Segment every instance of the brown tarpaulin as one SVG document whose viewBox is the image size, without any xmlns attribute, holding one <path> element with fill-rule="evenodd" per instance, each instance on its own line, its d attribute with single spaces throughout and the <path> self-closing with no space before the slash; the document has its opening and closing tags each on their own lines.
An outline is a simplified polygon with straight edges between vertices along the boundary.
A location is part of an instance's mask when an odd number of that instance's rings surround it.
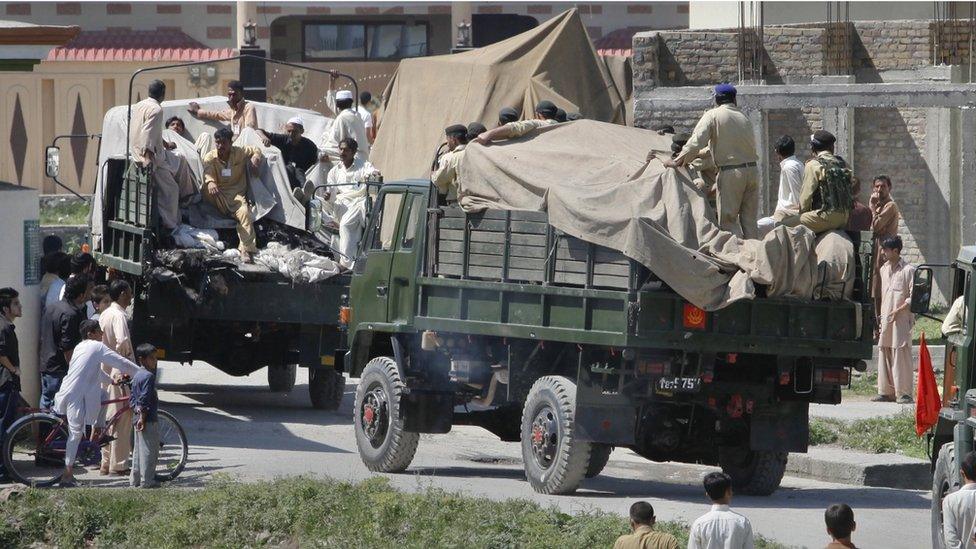
<svg viewBox="0 0 976 549">
<path fill-rule="evenodd" d="M 763 240 L 745 240 L 719 229 L 715 223 L 715 213 L 684 170 L 664 169 L 661 160 L 670 156 L 670 139 L 646 130 L 587 120 L 552 125 L 522 138 L 485 146 L 469 144 L 460 168 L 459 204 L 468 212 L 488 208 L 547 211 L 551 225 L 580 239 L 615 249 L 645 265 L 689 302 L 708 310 L 719 309 L 736 300 L 755 297 L 755 284 L 768 285 L 767 295 L 811 298 L 817 277 L 817 259 L 814 250 L 814 233 L 803 227 L 777 227 Z"/>
<path fill-rule="evenodd" d="M 579 112 L 586 118 L 610 122 L 620 115 L 620 97 L 605 80 L 601 62 L 591 43 L 577 11 L 573 8 L 529 31 L 495 44 L 463 53 L 403 60 L 388 88 L 379 132 L 370 157 L 371 162 L 381 170 L 387 180 L 428 176 L 436 148 L 444 141 L 443 129 L 452 124 L 479 121 L 491 128 L 497 124 L 497 114 L 503 107 L 515 107 L 529 116 L 538 100 L 548 99 L 568 112 Z"/>
</svg>

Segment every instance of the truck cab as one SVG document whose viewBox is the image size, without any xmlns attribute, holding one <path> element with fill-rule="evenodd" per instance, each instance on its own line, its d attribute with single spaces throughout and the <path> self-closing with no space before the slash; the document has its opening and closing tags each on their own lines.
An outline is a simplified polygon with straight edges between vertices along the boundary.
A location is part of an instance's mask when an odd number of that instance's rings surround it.
<svg viewBox="0 0 976 549">
<path fill-rule="evenodd" d="M 944 498 L 962 485 L 959 464 L 963 456 L 974 450 L 976 433 L 976 371 L 974 364 L 976 336 L 974 329 L 974 317 L 976 294 L 973 287 L 976 270 L 976 246 L 966 246 L 961 248 L 956 260 L 950 265 L 923 265 L 917 268 L 915 275 L 911 311 L 916 314 L 930 316 L 932 288 L 936 273 L 948 268 L 949 292 L 946 299 L 951 309 L 958 313 L 955 319 L 958 329 L 946 334 L 943 383 L 941 389 L 941 407 L 938 422 L 928 433 L 933 471 L 932 504 L 932 525 L 933 547 L 940 548 L 945 546 L 941 506 Z M 958 302 L 958 307 L 951 307 Z"/>
<path fill-rule="evenodd" d="M 360 457 L 370 471 L 401 472 L 410 465 L 421 433 L 448 433 L 454 425 L 478 425 L 505 441 L 520 442 L 527 479 L 537 492 L 557 494 L 573 492 L 584 479 L 600 474 L 614 446 L 628 447 L 651 460 L 718 464 L 731 474 L 738 492 L 765 495 L 776 490 L 784 472 L 787 452 L 806 452 L 809 437 L 808 406 L 813 402 L 838 404 L 852 368 L 862 369 L 872 354 L 873 310 L 869 293 L 873 249 L 870 235 L 853 234 L 856 261 L 852 297 L 840 300 L 780 298 L 745 299 L 713 313 L 698 309 L 657 279 L 651 271 L 619 252 L 582 241 L 550 226 L 546 212 L 493 210 L 471 213 L 438 201 L 437 192 L 427 180 L 385 182 L 376 195 L 350 285 L 346 370 L 360 378 L 352 414 Z"/>
</svg>

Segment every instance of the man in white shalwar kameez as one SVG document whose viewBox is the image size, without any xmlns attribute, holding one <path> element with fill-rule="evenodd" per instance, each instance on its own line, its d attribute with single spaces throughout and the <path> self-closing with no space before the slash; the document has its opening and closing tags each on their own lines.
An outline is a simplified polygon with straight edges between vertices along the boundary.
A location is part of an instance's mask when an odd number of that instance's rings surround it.
<svg viewBox="0 0 976 549">
<path fill-rule="evenodd" d="M 140 369 L 136 364 L 113 351 L 102 342 L 103 334 L 97 321 L 87 319 L 81 323 L 80 331 L 83 340 L 74 348 L 68 370 L 56 395 L 52 409 L 56 414 L 67 416 L 69 436 L 66 446 L 65 471 L 61 478 L 61 485 L 65 487 L 74 486 L 73 468 L 79 445 L 83 437 L 86 425 L 93 425 L 92 440 L 97 440 L 100 435 L 101 405 L 104 393 L 100 383 L 104 381 L 116 381 L 102 370 L 102 364 L 108 365 L 124 374 L 133 375 Z"/>
<path fill-rule="evenodd" d="M 340 161 L 333 166 L 327 177 L 330 193 L 335 191 L 334 217 L 339 226 L 339 251 L 341 255 L 338 262 L 344 267 L 352 269 L 361 236 L 365 226 L 367 187 L 365 181 L 377 171 L 370 163 L 356 155 L 358 144 L 356 140 L 351 138 L 345 138 L 339 143 Z"/>
</svg>

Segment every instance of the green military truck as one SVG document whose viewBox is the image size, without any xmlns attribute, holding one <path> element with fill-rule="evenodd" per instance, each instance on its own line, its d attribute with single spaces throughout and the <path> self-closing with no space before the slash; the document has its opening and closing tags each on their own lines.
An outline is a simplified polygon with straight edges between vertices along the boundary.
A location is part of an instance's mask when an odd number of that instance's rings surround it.
<svg viewBox="0 0 976 549">
<path fill-rule="evenodd" d="M 942 405 L 937 423 L 928 434 L 933 472 L 932 503 L 931 515 L 933 548 L 946 547 L 943 535 L 942 501 L 949 494 L 957 490 L 962 484 L 960 476 L 960 458 L 974 449 L 974 436 L 976 425 L 976 370 L 973 366 L 974 352 L 974 298 L 976 294 L 972 287 L 976 263 L 976 246 L 966 246 L 961 248 L 956 260 L 950 265 L 922 265 L 917 268 L 913 285 L 911 312 L 928 316 L 935 272 L 948 268 L 949 304 L 962 297 L 961 332 L 946 334 L 944 373 L 942 388 Z M 970 533 L 963 532 L 963 542 Z"/>
<path fill-rule="evenodd" d="M 527 479 L 538 493 L 572 493 L 584 478 L 600 474 L 614 446 L 628 447 L 650 460 L 718 464 L 733 477 L 737 492 L 771 495 L 782 481 L 788 452 L 807 451 L 809 403 L 840 403 L 842 386 L 849 383 L 851 368 L 861 368 L 872 354 L 873 310 L 869 296 L 872 244 L 854 234 L 857 263 L 852 300 L 826 301 L 768 298 L 742 301 L 715 312 L 706 312 L 685 301 L 644 267 L 618 253 L 562 234 L 549 225 L 545 213 L 491 210 L 472 215 L 452 206 L 440 206 L 429 181 L 385 182 L 376 198 L 351 281 L 346 370 L 359 378 L 353 414 L 360 458 L 371 471 L 404 472 L 416 452 L 420 433 L 446 433 L 458 424 L 479 425 L 506 441 L 520 442 Z"/>
</svg>

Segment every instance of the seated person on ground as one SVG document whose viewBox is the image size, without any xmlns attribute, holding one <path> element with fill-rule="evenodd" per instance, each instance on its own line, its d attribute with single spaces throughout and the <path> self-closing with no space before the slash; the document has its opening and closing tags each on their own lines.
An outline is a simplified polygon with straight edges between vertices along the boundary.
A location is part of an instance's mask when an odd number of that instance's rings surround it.
<svg viewBox="0 0 976 549">
<path fill-rule="evenodd" d="M 263 159 L 260 149 L 251 146 L 239 147 L 232 145 L 233 134 L 228 128 L 220 128 L 214 135 L 216 149 L 206 154 L 203 159 L 204 171 L 204 184 L 202 192 L 205 200 L 209 202 L 221 213 L 237 219 L 237 233 L 240 241 L 239 248 L 243 261 L 249 263 L 253 261 L 252 254 L 257 251 L 251 208 L 247 199 L 248 187 L 248 168 L 256 173 Z"/>
</svg>

